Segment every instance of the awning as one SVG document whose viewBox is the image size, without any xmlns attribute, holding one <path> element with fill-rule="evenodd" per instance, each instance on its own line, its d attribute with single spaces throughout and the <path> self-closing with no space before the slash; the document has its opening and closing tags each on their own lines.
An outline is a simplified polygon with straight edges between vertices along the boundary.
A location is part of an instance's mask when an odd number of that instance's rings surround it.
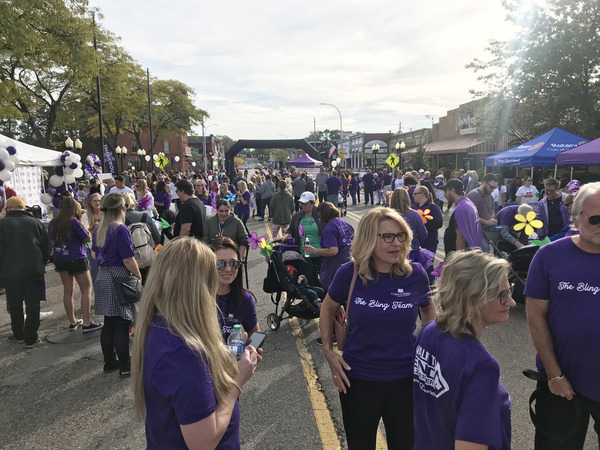
<svg viewBox="0 0 600 450">
<path fill-rule="evenodd" d="M 469 137 L 462 137 L 460 138 L 433 142 L 425 146 L 426 153 L 445 154 L 465 153 L 469 148 L 474 147 L 485 142 L 486 140 Z"/>
</svg>

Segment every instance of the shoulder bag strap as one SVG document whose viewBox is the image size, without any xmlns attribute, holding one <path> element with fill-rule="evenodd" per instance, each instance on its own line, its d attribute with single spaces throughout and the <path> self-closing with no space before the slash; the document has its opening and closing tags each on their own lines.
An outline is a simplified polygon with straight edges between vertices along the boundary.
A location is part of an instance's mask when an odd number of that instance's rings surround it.
<svg viewBox="0 0 600 450">
<path fill-rule="evenodd" d="M 356 263 L 353 264 L 354 268 L 353 276 L 348 294 L 346 306 L 345 315 L 348 315 L 349 311 L 350 301 L 353 291 L 357 277 L 357 270 Z"/>
</svg>

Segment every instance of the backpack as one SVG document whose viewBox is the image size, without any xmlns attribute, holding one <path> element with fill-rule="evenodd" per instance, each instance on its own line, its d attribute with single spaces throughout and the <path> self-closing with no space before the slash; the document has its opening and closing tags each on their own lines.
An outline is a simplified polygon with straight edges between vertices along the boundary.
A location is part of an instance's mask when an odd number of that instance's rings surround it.
<svg viewBox="0 0 600 450">
<path fill-rule="evenodd" d="M 151 266 L 155 256 L 154 242 L 149 229 L 145 222 L 147 217 L 146 213 L 144 213 L 140 222 L 133 223 L 128 226 L 132 239 L 134 252 L 134 256 L 139 268 L 142 269 Z"/>
</svg>

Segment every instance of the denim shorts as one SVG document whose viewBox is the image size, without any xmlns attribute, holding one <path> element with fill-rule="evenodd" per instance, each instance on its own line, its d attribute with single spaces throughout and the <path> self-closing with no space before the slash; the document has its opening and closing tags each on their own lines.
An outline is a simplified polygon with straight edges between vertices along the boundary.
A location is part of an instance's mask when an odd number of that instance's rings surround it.
<svg viewBox="0 0 600 450">
<path fill-rule="evenodd" d="M 77 260 L 73 261 L 68 261 L 54 260 L 55 268 L 55 272 L 62 272 L 67 271 L 71 275 L 75 276 L 84 273 L 90 269 L 89 262 L 87 258 Z"/>
</svg>

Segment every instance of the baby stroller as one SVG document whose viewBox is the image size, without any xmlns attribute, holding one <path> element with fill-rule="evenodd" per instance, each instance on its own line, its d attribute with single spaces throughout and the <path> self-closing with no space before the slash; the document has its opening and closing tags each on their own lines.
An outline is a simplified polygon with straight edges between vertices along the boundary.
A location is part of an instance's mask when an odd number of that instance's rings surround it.
<svg viewBox="0 0 600 450">
<path fill-rule="evenodd" d="M 512 297 L 518 303 L 525 303 L 524 290 L 530 263 L 540 247 L 534 244 L 527 245 L 520 248 L 514 249 L 512 245 L 502 239 L 498 230 L 493 228 L 484 231 L 484 236 L 493 250 L 495 255 L 506 260 L 510 263 L 509 282 L 515 285 Z"/>
<path fill-rule="evenodd" d="M 320 286 L 315 274 L 311 263 L 305 260 L 299 252 L 296 245 L 279 244 L 274 246 L 270 259 L 266 278 L 263 283 L 263 291 L 271 294 L 271 299 L 275 306 L 275 312 L 267 315 L 267 324 L 271 330 L 278 330 L 286 312 L 289 318 L 296 317 L 309 320 L 319 317 L 319 307 L 310 300 L 306 292 L 298 282 L 298 275 L 304 275 L 307 279 L 309 286 Z M 283 292 L 287 293 L 286 298 L 280 310 L 280 304 Z"/>
</svg>

